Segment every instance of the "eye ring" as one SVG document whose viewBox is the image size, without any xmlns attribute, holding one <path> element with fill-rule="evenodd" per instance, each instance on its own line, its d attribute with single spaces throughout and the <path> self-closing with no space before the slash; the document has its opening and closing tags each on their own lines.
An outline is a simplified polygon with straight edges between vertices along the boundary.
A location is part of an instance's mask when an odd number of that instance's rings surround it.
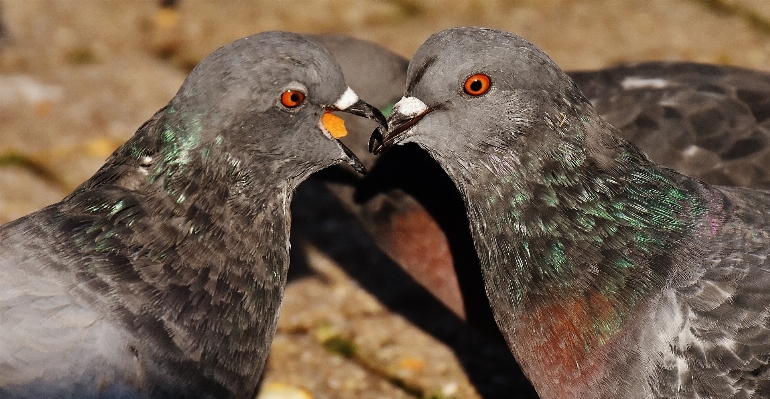
<svg viewBox="0 0 770 399">
<path fill-rule="evenodd" d="M 473 96 L 480 96 L 484 94 L 489 90 L 491 86 L 491 82 L 490 77 L 486 75 L 481 73 L 477 73 L 467 78 L 463 85 L 463 89 L 465 93 Z"/>
<path fill-rule="evenodd" d="M 280 100 L 282 105 L 288 108 L 295 108 L 302 104 L 305 99 L 306 95 L 302 92 L 298 90 L 292 90 L 291 89 L 284 91 L 281 95 Z"/>
</svg>

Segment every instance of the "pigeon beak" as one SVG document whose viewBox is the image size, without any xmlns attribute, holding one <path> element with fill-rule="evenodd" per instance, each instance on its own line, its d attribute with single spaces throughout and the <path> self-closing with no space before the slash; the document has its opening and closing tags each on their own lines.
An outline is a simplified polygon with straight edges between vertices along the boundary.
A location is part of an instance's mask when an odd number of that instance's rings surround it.
<svg viewBox="0 0 770 399">
<path fill-rule="evenodd" d="M 346 155 L 348 163 L 358 172 L 365 175 L 367 171 L 357 156 L 338 139 L 347 135 L 347 131 L 344 125 L 343 119 L 333 114 L 332 111 L 339 111 L 344 112 L 374 120 L 381 126 L 386 126 L 386 119 L 378 109 L 371 105 L 361 100 L 353 90 L 348 87 L 342 95 L 332 106 L 327 108 L 321 118 L 321 128 L 332 137 L 342 149 Z"/>
<path fill-rule="evenodd" d="M 396 144 L 404 138 L 407 131 L 408 131 L 426 115 L 432 110 L 425 103 L 415 97 L 403 97 L 394 105 L 393 110 L 388 119 L 390 129 L 387 128 L 388 125 L 381 125 L 373 132 L 369 142 L 369 150 L 371 153 L 378 154 L 385 149 Z"/>
<path fill-rule="evenodd" d="M 336 140 L 338 144 L 345 154 L 347 158 L 346 160 L 349 165 L 357 172 L 365 176 L 368 173 L 366 168 L 356 155 L 346 146 L 340 141 Z"/>
</svg>

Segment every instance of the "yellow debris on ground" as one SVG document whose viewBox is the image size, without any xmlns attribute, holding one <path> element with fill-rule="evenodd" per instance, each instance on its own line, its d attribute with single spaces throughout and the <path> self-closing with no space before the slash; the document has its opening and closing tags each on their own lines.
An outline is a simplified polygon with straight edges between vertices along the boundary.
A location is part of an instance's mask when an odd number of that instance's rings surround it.
<svg viewBox="0 0 770 399">
<path fill-rule="evenodd" d="M 304 389 L 288 385 L 288 384 L 274 382 L 272 383 L 268 383 L 264 385 L 256 399 L 313 399 L 312 395 L 305 390 Z"/>
</svg>

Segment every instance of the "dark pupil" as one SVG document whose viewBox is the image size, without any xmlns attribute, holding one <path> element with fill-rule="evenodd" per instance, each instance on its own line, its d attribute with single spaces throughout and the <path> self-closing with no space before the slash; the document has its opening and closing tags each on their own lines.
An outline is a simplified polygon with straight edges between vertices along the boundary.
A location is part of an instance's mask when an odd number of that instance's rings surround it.
<svg viewBox="0 0 770 399">
<path fill-rule="evenodd" d="M 477 79 L 470 84 L 470 87 L 471 91 L 476 92 L 481 90 L 483 85 L 481 81 Z"/>
<path fill-rule="evenodd" d="M 301 101 L 301 95 L 295 92 L 291 94 L 290 99 L 293 103 L 297 103 Z"/>
</svg>

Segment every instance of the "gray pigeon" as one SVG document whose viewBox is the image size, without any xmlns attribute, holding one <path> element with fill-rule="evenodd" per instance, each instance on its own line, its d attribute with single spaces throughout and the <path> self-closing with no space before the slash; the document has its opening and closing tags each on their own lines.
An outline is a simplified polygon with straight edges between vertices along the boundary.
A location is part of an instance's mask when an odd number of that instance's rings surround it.
<svg viewBox="0 0 770 399">
<path fill-rule="evenodd" d="M 192 71 L 176 95 L 107 160 L 105 166 L 61 202 L 0 227 L 0 398 L 250 398 L 254 395 L 275 329 L 288 267 L 290 204 L 294 188 L 313 172 L 344 161 L 363 173 L 362 163 L 336 138 L 345 134 L 345 128 L 330 111 L 344 111 L 384 122 L 383 116 L 349 89 L 333 56 L 315 42 L 293 33 L 267 32 L 240 39 L 213 52 Z"/>
<path fill-rule="evenodd" d="M 635 146 L 617 136 L 617 130 L 602 119 L 576 85 L 538 48 L 514 34 L 481 28 L 454 28 L 434 34 L 418 50 L 409 67 L 406 94 L 394 107 L 387 132 L 378 131 L 372 136 L 373 151 L 399 143 L 414 142 L 424 148 L 442 167 L 462 194 L 488 297 L 496 320 L 510 348 L 542 398 L 757 398 L 770 396 L 770 192 L 709 185 L 654 163 Z"/>
<path fill-rule="evenodd" d="M 686 62 L 647 62 L 636 64 L 626 64 L 598 70 L 567 72 L 603 118 L 620 129 L 620 135 L 645 151 L 653 161 L 713 184 L 770 189 L 770 73 L 740 68 Z M 414 148 L 403 147 L 382 157 L 359 155 L 362 162 L 372 172 L 361 181 L 352 176 L 347 180 L 336 179 L 329 187 L 345 206 L 359 218 L 380 247 L 447 306 L 473 325 L 492 333 L 496 330 L 478 272 L 478 263 L 467 227 L 462 202 L 453 185 L 425 152 Z M 351 88 L 387 114 L 402 95 L 408 60 L 374 43 L 342 35 L 323 34 L 311 36 L 328 49 L 339 63 Z M 366 147 L 366 139 L 359 135 L 349 135 L 342 140 L 357 154 Z M 356 131 L 373 125 L 371 120 L 347 117 L 347 122 Z"/>
<path fill-rule="evenodd" d="M 770 188 L 770 139 L 770 113 L 765 111 L 770 97 L 770 74 L 741 68 L 684 62 L 647 62 L 638 64 L 626 64 L 598 70 L 567 72 L 606 120 L 621 129 L 620 136 L 643 148 L 654 161 L 714 184 Z M 430 156 L 415 145 L 398 146 L 379 157 L 359 157 L 371 172 L 361 180 L 349 172 L 341 179 L 343 166 L 332 167 L 314 176 L 327 181 L 327 186 L 368 231 L 376 244 L 427 290 L 474 328 L 497 340 L 502 338 L 493 317 L 485 291 L 478 260 L 470 233 L 462 199 L 451 181 Z M 402 95 L 408 61 L 377 44 L 341 35 L 312 36 L 331 52 L 340 64 L 348 84 L 362 97 L 386 113 Z M 451 346 L 464 364 L 471 380 L 484 397 L 502 393 L 509 398 L 515 391 L 519 397 L 529 397 L 512 356 L 505 361 L 480 357 L 477 348 L 466 348 L 465 343 L 454 340 L 458 330 L 452 328 L 449 339 L 439 331 L 435 309 L 429 318 L 411 301 L 390 302 L 388 296 L 379 295 L 381 300 Z M 367 139 L 358 135 L 349 135 L 342 139 L 354 151 L 365 148 Z M 374 123 L 370 120 L 352 117 L 348 122 L 356 131 Z M 312 209 L 295 200 L 295 207 Z M 490 381 L 507 381 L 503 386 Z"/>
</svg>

